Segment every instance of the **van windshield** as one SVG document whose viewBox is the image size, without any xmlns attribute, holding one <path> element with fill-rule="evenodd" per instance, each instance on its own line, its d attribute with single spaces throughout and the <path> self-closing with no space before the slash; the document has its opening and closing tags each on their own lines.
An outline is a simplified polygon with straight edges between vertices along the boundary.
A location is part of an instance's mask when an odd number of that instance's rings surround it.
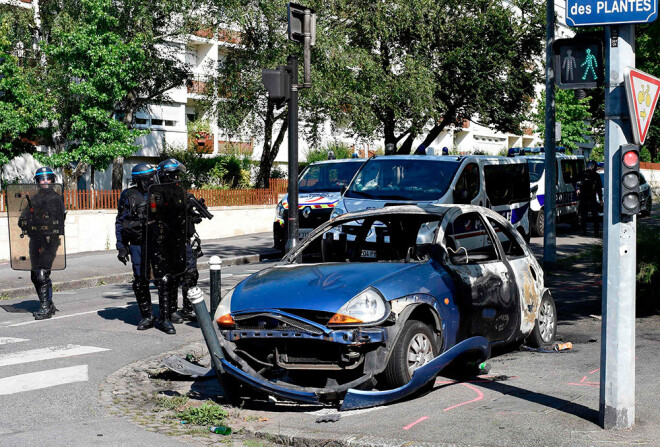
<svg viewBox="0 0 660 447">
<path fill-rule="evenodd" d="M 336 163 L 324 163 L 316 165 L 311 165 L 304 172 L 299 181 L 299 193 L 324 192 L 337 192 L 341 191 L 342 187 L 348 184 L 362 164 L 359 162 L 338 162 Z"/>
<path fill-rule="evenodd" d="M 531 183 L 535 183 L 539 181 L 543 175 L 545 167 L 545 162 L 541 160 L 528 160 L 529 171 L 530 181 Z"/>
<path fill-rule="evenodd" d="M 349 190 L 345 193 L 345 197 L 384 200 L 406 200 L 418 202 L 437 200 L 445 194 L 461 162 L 454 160 L 433 160 L 423 157 L 416 159 L 407 159 L 380 157 L 369 161 L 357 175 Z"/>
</svg>

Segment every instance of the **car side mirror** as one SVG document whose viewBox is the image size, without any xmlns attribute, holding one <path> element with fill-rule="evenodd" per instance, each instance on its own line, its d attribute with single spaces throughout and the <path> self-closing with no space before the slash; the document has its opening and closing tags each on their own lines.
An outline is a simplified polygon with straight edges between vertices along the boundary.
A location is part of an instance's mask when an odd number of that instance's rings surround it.
<svg viewBox="0 0 660 447">
<path fill-rule="evenodd" d="M 533 194 L 534 194 L 538 191 L 539 187 L 539 185 L 534 185 L 534 186 L 530 188 L 530 192 Z"/>
</svg>

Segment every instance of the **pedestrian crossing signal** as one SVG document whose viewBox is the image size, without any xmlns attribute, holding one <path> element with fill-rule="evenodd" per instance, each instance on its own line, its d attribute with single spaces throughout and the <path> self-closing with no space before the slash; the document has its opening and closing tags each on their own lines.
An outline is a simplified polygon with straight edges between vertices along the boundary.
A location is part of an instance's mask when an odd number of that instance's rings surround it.
<svg viewBox="0 0 660 447">
<path fill-rule="evenodd" d="M 558 39 L 553 45 L 554 65 L 556 85 L 562 89 L 582 89 L 595 88 L 602 85 L 604 76 L 604 68 L 602 44 L 599 39 L 591 37 L 580 37 L 569 39 Z"/>
</svg>

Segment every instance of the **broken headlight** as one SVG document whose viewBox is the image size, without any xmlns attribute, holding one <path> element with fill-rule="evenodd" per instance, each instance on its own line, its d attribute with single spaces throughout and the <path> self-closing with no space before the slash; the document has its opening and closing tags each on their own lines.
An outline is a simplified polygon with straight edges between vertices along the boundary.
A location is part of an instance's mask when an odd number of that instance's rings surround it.
<svg viewBox="0 0 660 447">
<path fill-rule="evenodd" d="M 379 322 L 385 319 L 388 315 L 390 310 L 388 304 L 378 291 L 372 288 L 368 288 L 357 295 L 340 308 L 336 314 L 329 320 L 328 325 L 343 325 L 370 324 Z"/>
<path fill-rule="evenodd" d="M 230 313 L 232 297 L 235 289 L 231 289 L 222 299 L 219 304 L 217 308 L 214 316 L 219 327 L 222 328 L 229 328 L 235 325 L 233 318 Z"/>
</svg>

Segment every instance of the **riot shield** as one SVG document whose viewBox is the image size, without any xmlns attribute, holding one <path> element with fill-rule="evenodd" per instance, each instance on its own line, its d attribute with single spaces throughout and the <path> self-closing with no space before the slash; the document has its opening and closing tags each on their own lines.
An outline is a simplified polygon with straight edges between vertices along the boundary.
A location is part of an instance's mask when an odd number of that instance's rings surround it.
<svg viewBox="0 0 660 447">
<path fill-rule="evenodd" d="M 148 192 L 148 204 L 146 232 L 143 242 L 142 270 L 145 276 L 157 280 L 161 279 L 167 274 L 175 276 L 182 274 L 186 270 L 187 216 L 187 210 L 186 191 L 177 183 L 166 183 L 150 185 Z"/>
<path fill-rule="evenodd" d="M 65 213 L 62 184 L 17 184 L 7 186 L 7 204 L 9 231 L 11 268 L 15 270 L 61 270 L 66 268 L 65 238 L 64 234 L 65 218 Z"/>
</svg>

